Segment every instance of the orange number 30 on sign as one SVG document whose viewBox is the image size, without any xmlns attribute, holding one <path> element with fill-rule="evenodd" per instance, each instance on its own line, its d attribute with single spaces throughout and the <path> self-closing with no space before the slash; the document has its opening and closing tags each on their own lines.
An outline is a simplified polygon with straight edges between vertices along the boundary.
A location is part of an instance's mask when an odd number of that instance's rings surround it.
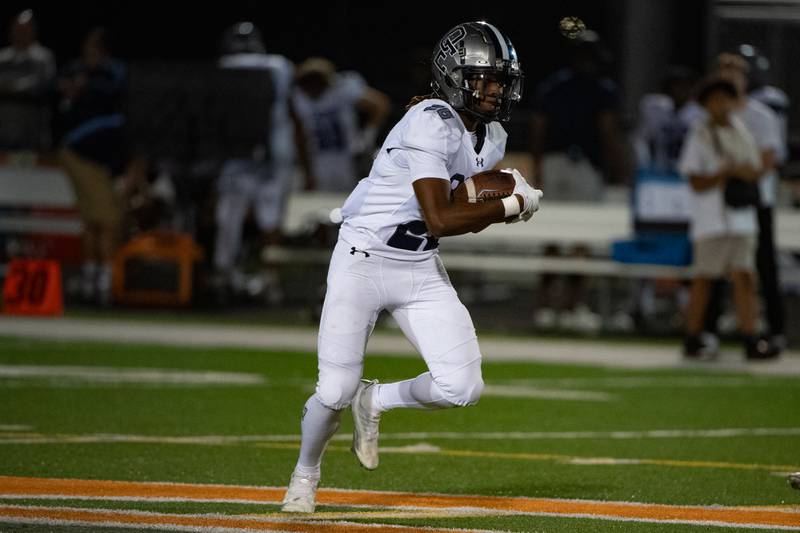
<svg viewBox="0 0 800 533">
<path fill-rule="evenodd" d="M 58 261 L 16 258 L 12 260 L 9 265 L 3 288 L 3 310 L 4 314 L 25 315 L 59 315 L 63 313 L 63 296 L 61 286 L 61 278 L 60 267 Z"/>
</svg>

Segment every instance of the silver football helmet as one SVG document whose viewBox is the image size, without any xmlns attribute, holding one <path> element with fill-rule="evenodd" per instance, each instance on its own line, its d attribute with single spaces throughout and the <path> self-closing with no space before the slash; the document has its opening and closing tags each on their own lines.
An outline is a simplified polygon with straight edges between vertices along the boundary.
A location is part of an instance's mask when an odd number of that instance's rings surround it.
<svg viewBox="0 0 800 533">
<path fill-rule="evenodd" d="M 436 96 L 448 102 L 454 109 L 467 112 L 483 122 L 499 121 L 509 121 L 512 107 L 522 98 L 523 74 L 514 48 L 509 39 L 493 25 L 483 21 L 461 23 L 449 30 L 439 42 L 434 50 L 432 58 L 432 88 Z M 484 85 L 481 81 L 489 79 L 498 82 L 502 92 L 494 98 L 495 106 L 491 113 L 479 108 L 486 95 L 482 93 Z"/>
</svg>

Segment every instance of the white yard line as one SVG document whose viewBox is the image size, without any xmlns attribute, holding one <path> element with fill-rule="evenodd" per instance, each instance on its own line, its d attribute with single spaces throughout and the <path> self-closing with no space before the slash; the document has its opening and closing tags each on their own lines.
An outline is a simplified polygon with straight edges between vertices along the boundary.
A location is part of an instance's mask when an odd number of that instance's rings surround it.
<svg viewBox="0 0 800 533">
<path fill-rule="evenodd" d="M 700 388 L 732 388 L 745 386 L 750 387 L 775 387 L 788 381 L 796 381 L 795 377 L 767 376 L 716 376 L 692 375 L 690 376 L 624 376 L 602 377 L 568 378 L 531 378 L 487 380 L 487 383 L 509 386 L 526 387 L 561 390 L 565 388 L 579 389 L 584 388 L 617 389 L 632 389 L 645 388 L 649 389 Z"/>
<path fill-rule="evenodd" d="M 381 433 L 381 441 L 394 440 L 529 440 L 579 440 L 583 439 L 614 440 L 694 438 L 784 437 L 800 435 L 800 427 L 787 427 L 785 428 L 729 428 L 707 429 L 663 429 L 639 431 L 572 431 L 550 432 L 425 432 Z M 0 436 L 0 444 L 73 443 L 135 443 L 221 445 L 269 443 L 283 442 L 292 443 L 300 441 L 301 436 L 297 434 L 275 435 L 212 435 L 182 436 L 119 434 L 43 434 L 19 436 L 9 434 Z M 351 441 L 352 435 L 337 434 L 331 439 L 335 441 Z"/>
<path fill-rule="evenodd" d="M 33 430 L 33 426 L 26 425 L 12 424 L 0 424 L 0 431 L 15 432 L 21 432 Z"/>
<path fill-rule="evenodd" d="M 549 389 L 532 386 L 506 385 L 495 384 L 486 384 L 481 396 L 494 397 L 529 398 L 536 399 L 561 400 L 607 402 L 617 399 L 614 395 L 603 392 L 580 390 L 556 389 Z"/>
<path fill-rule="evenodd" d="M 180 346 L 204 346 L 296 350 L 314 352 L 317 344 L 317 331 L 313 328 L 286 328 L 271 326 L 244 326 L 213 324 L 189 324 L 67 318 L 31 318 L 0 316 L 0 335 L 45 339 L 87 340 L 120 343 L 141 343 Z M 677 340 L 675 346 L 644 344 L 539 339 L 534 337 L 505 339 L 487 336 L 479 338 L 482 352 L 486 361 L 529 361 L 559 364 L 576 364 L 635 369 L 666 368 L 685 368 L 719 370 L 731 370 L 761 375 L 800 376 L 800 353 L 792 352 L 775 361 L 746 364 L 739 352 L 725 354 L 717 361 L 710 363 L 688 363 L 682 360 Z M 403 335 L 378 332 L 369 339 L 368 353 L 419 356 Z"/>
<path fill-rule="evenodd" d="M 134 367 L 111 367 L 58 365 L 60 366 L 40 365 L 0 365 L 0 379 L 22 379 L 45 380 L 53 382 L 71 382 L 113 384 L 144 384 L 205 385 L 259 385 L 265 382 L 264 376 L 257 374 L 234 372 L 200 371 L 190 371 L 169 369 Z"/>
</svg>

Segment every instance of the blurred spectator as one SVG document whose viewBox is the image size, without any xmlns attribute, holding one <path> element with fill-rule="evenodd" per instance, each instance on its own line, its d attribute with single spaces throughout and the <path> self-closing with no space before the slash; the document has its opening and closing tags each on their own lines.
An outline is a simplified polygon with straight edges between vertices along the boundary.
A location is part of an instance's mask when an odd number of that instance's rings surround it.
<svg viewBox="0 0 800 533">
<path fill-rule="evenodd" d="M 735 198 L 730 194 L 734 180 L 738 179 L 743 188 L 756 182 L 761 174 L 761 160 L 755 140 L 744 125 L 734 114 L 738 99 L 737 89 L 731 82 L 723 79 L 712 79 L 703 86 L 697 98 L 708 114 L 708 118 L 695 124 L 682 149 L 679 164 L 680 171 L 688 177 L 692 191 L 691 199 L 692 203 L 691 237 L 694 248 L 694 272 L 687 315 L 687 335 L 684 347 L 685 356 L 694 358 L 707 354 L 700 337 L 712 280 L 728 275 L 733 278 L 734 296 L 740 331 L 744 337 L 745 354 L 749 358 L 765 358 L 775 356 L 774 351 L 756 336 L 757 302 L 753 271 L 756 224 L 756 215 L 752 195 L 745 199 Z"/>
<path fill-rule="evenodd" d="M 770 61 L 755 46 L 748 44 L 741 44 L 738 48 L 738 53 L 747 61 L 748 71 L 748 81 L 747 88 L 750 97 L 770 108 L 776 115 L 780 125 L 780 132 L 782 145 L 785 151 L 788 145 L 788 122 L 790 103 L 789 97 L 782 89 L 769 84 Z"/>
<path fill-rule="evenodd" d="M 686 66 L 672 66 L 667 68 L 660 85 L 659 92 L 645 94 L 640 101 L 638 121 L 633 137 L 633 142 L 637 158 L 637 179 L 675 180 L 682 183 L 677 166 L 682 146 L 690 128 L 697 115 L 694 109 L 696 105 L 691 98 L 698 76 Z M 663 283 L 656 280 L 644 279 L 637 282 L 637 294 L 634 314 L 642 319 L 648 319 L 656 315 L 656 294 Z M 676 302 L 685 301 L 686 289 L 675 291 L 673 284 L 668 284 L 667 295 Z M 676 222 L 676 228 L 656 229 L 656 233 L 662 231 L 679 233 Z M 679 302 L 677 308 L 683 307 Z"/>
<path fill-rule="evenodd" d="M 608 181 L 626 181 L 629 173 L 625 144 L 619 129 L 619 97 L 616 84 L 603 73 L 610 61 L 610 54 L 594 31 L 585 31 L 573 46 L 570 66 L 555 73 L 545 80 L 539 89 L 532 124 L 532 150 L 536 179 L 551 201 L 558 200 L 597 202 L 603 195 L 604 183 L 603 170 Z"/>
<path fill-rule="evenodd" d="M 9 31 L 10 46 L 0 49 L 0 149 L 11 150 L 30 150 L 45 151 L 51 147 L 51 135 L 50 126 L 51 116 L 49 103 L 56 72 L 55 63 L 52 52 L 37 42 L 37 30 L 32 10 L 28 9 L 22 12 L 14 18 Z"/>
<path fill-rule="evenodd" d="M 269 124 L 264 125 L 268 146 L 252 157 L 231 159 L 224 163 L 217 185 L 218 199 L 216 209 L 217 230 L 214 257 L 215 276 L 214 285 L 221 294 L 229 290 L 236 290 L 242 277 L 236 266 L 242 242 L 242 233 L 245 217 L 252 207 L 257 226 L 262 231 L 267 245 L 276 244 L 280 241 L 280 230 L 288 195 L 291 191 L 295 156 L 298 156 L 305 175 L 305 189 L 314 189 L 315 181 L 308 153 L 304 130 L 292 104 L 293 65 L 288 59 L 280 55 L 266 53 L 260 31 L 250 22 L 240 22 L 227 29 L 222 38 L 219 66 L 224 69 L 258 69 L 268 71 L 271 77 L 274 95 Z M 261 280 L 268 298 L 275 300 L 280 299 L 275 272 L 267 268 Z"/>
<path fill-rule="evenodd" d="M 791 100 L 784 90 L 769 83 L 770 65 L 770 59 L 763 55 L 759 49 L 750 44 L 740 44 L 738 50 L 739 54 L 746 60 L 749 67 L 747 89 L 751 98 L 760 102 L 771 109 L 777 117 L 780 124 L 781 144 L 788 155 L 789 147 L 789 109 L 791 105 Z M 791 181 L 792 203 L 795 207 L 800 207 L 800 180 L 796 178 Z"/>
<path fill-rule="evenodd" d="M 661 85 L 661 92 L 648 94 L 642 97 L 639 107 L 639 118 L 634 135 L 634 140 L 639 168 L 649 169 L 661 173 L 670 173 L 677 170 L 677 164 L 682 145 L 691 125 L 694 116 L 689 112 L 692 92 L 698 76 L 688 68 L 680 66 L 669 67 Z"/>
<path fill-rule="evenodd" d="M 550 201 L 579 201 L 595 203 L 603 198 L 604 191 L 604 171 L 609 181 L 628 181 L 627 149 L 619 128 L 619 97 L 616 84 L 604 75 L 610 60 L 610 54 L 595 32 L 586 30 L 573 44 L 570 66 L 558 71 L 545 80 L 539 89 L 532 124 L 532 152 L 534 163 L 534 180 Z M 585 304 L 585 277 L 575 275 L 565 279 L 546 273 L 542 278 L 540 290 L 541 299 L 533 321 L 536 326 L 544 329 L 556 326 L 595 332 L 600 326 L 600 317 Z M 545 255 L 559 255 L 560 249 L 552 245 L 545 250 Z M 576 255 L 588 255 L 588 250 L 580 248 L 572 252 Z"/>
<path fill-rule="evenodd" d="M 350 192 L 360 178 L 356 164 L 356 156 L 373 153 L 379 128 L 389 112 L 390 104 L 388 97 L 381 92 L 368 86 L 362 77 L 356 72 L 336 72 L 334 64 L 323 58 L 310 58 L 302 63 L 297 70 L 294 98 L 295 107 L 309 135 L 317 189 L 323 191 Z M 359 112 L 364 115 L 364 126 L 359 128 Z"/>
<path fill-rule="evenodd" d="M 743 57 L 737 54 L 723 53 L 718 56 L 716 74 L 734 84 L 739 94 L 734 114 L 742 122 L 755 140 L 760 156 L 759 202 L 757 206 L 758 236 L 756 255 L 756 264 L 765 305 L 771 343 L 779 350 L 786 346 L 785 327 L 785 310 L 780 289 L 780 283 L 774 239 L 774 207 L 776 202 L 778 179 L 776 165 L 786 160 L 785 145 L 781 138 L 779 118 L 772 110 L 747 94 L 750 67 Z M 716 283 L 710 301 L 706 327 L 709 332 L 716 335 L 722 297 L 722 286 Z"/>
<path fill-rule="evenodd" d="M 58 83 L 60 93 L 59 120 L 63 133 L 59 158 L 72 183 L 84 226 L 83 239 L 84 262 L 83 266 L 82 294 L 85 299 L 104 304 L 109 303 L 111 280 L 111 262 L 119 240 L 120 204 L 114 189 L 113 178 L 122 172 L 127 156 L 124 128 L 126 123 L 123 107 L 127 82 L 126 69 L 122 62 L 111 57 L 108 32 L 101 27 L 90 31 L 84 42 L 81 57 L 67 65 L 60 75 Z"/>
<path fill-rule="evenodd" d="M 770 60 L 766 57 L 755 47 L 749 44 L 741 44 L 738 48 L 738 52 L 747 62 L 749 67 L 748 82 L 749 96 L 770 108 L 776 115 L 780 124 L 781 143 L 788 155 L 789 145 L 789 135 L 788 131 L 789 113 L 791 103 L 788 95 L 780 88 L 769 83 L 770 66 Z M 792 204 L 796 207 L 800 207 L 800 180 L 795 175 L 790 183 L 792 194 Z"/>
</svg>

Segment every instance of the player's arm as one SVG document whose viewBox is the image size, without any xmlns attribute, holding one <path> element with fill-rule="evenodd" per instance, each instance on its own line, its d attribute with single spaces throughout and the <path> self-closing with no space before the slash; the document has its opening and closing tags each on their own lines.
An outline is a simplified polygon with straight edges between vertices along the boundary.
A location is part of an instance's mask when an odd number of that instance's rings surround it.
<svg viewBox="0 0 800 533">
<path fill-rule="evenodd" d="M 370 87 L 367 87 L 355 104 L 357 110 L 367 115 L 364 127 L 377 129 L 383 122 L 389 114 L 391 105 L 389 97 L 382 92 Z"/>
<path fill-rule="evenodd" d="M 473 204 L 451 202 L 450 193 L 450 181 L 438 178 L 422 178 L 414 181 L 413 186 L 416 196 L 421 208 L 429 233 L 436 237 L 458 235 L 481 230 L 490 224 L 504 221 L 507 216 L 507 209 L 503 200 L 494 200 Z M 517 202 L 517 214 L 524 209 L 524 201 L 521 195 L 514 194 L 509 199 Z"/>
<path fill-rule="evenodd" d="M 731 175 L 732 169 L 731 165 L 723 165 L 716 173 L 704 175 L 702 174 L 689 174 L 689 181 L 690 185 L 695 192 L 703 192 L 718 187 L 724 186 L 726 180 L 729 175 Z"/>
<path fill-rule="evenodd" d="M 294 142 L 296 149 L 299 162 L 304 174 L 305 180 L 305 190 L 313 190 L 316 186 L 316 181 L 313 173 L 313 169 L 310 151 L 308 147 L 308 138 L 305 129 L 299 116 L 294 106 L 291 97 L 288 101 L 289 114 L 294 127 Z"/>
</svg>

